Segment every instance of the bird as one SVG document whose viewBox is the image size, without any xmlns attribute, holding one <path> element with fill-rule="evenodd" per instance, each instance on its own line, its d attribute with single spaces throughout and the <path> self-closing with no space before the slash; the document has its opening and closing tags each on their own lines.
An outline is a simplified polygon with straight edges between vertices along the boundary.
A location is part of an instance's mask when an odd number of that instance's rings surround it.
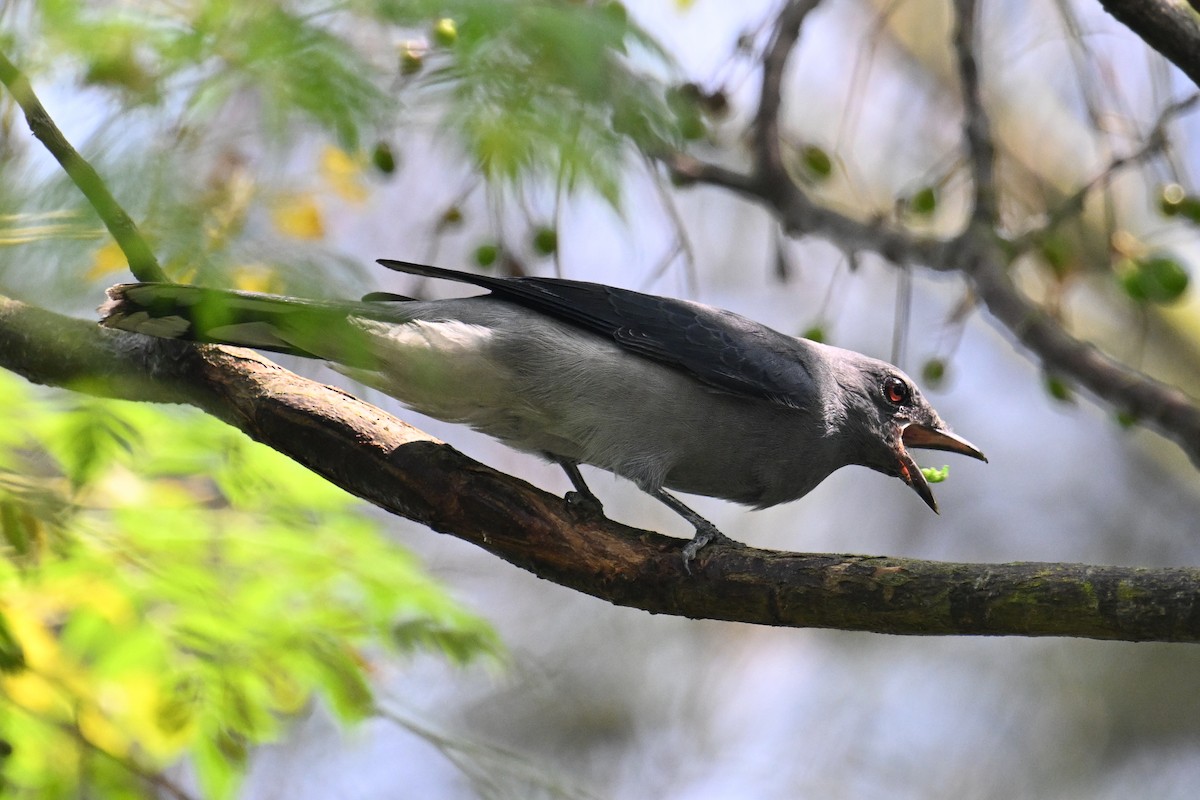
<svg viewBox="0 0 1200 800">
<path fill-rule="evenodd" d="M 784 334 L 741 315 L 708 305 L 579 280 L 472 273 L 392 259 L 377 262 L 397 272 L 472 285 L 488 293 L 452 299 L 423 300 L 388 292 L 371 292 L 358 301 L 319 300 L 169 283 L 128 283 L 111 287 L 99 312 L 104 327 L 159 337 L 247 347 L 317 359 L 431 417 L 465 425 L 562 466 L 573 487 L 566 499 L 585 511 L 602 513 L 602 505 L 578 469 L 589 464 L 627 479 L 686 519 L 696 531 L 681 551 L 687 569 L 703 547 L 729 538 L 671 492 L 709 496 L 760 509 L 800 499 L 840 467 L 859 465 L 903 481 L 936 513 L 938 504 L 909 448 L 940 450 L 988 461 L 978 448 L 950 430 L 910 377 L 889 363 L 847 349 Z"/>
</svg>

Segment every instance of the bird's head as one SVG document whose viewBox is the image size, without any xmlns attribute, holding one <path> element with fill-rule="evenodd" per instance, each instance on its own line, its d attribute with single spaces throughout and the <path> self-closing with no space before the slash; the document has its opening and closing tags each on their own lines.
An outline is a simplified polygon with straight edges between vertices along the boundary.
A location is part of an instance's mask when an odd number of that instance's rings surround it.
<svg viewBox="0 0 1200 800">
<path fill-rule="evenodd" d="M 893 365 L 848 351 L 842 351 L 833 361 L 838 365 L 834 371 L 840 389 L 841 409 L 839 431 L 849 449 L 846 455 L 850 461 L 901 479 L 913 489 L 932 510 L 937 511 L 937 505 L 924 474 L 909 452 L 909 448 L 949 451 L 987 462 L 983 453 L 971 443 L 951 431 L 908 376 Z"/>
</svg>

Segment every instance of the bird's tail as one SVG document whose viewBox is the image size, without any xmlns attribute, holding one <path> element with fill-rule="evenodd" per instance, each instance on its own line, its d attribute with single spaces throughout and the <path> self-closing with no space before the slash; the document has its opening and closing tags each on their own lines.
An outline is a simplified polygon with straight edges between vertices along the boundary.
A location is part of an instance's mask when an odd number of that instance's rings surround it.
<svg viewBox="0 0 1200 800">
<path fill-rule="evenodd" d="M 354 323 L 353 318 L 362 317 L 399 322 L 407 321 L 398 308 L 404 304 L 341 303 L 165 283 L 130 283 L 108 288 L 106 302 L 100 306 L 101 324 L 112 328 L 166 338 L 250 347 L 301 356 L 327 359 L 351 366 L 370 368 L 374 365 L 364 328 Z"/>
</svg>

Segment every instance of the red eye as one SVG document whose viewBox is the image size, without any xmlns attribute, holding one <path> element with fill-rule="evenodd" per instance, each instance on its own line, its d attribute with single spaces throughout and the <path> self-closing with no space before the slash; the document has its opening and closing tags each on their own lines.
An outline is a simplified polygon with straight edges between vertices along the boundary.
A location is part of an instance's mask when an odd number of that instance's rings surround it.
<svg viewBox="0 0 1200 800">
<path fill-rule="evenodd" d="M 897 406 L 901 406 L 907 404 L 911 397 L 911 392 L 906 382 L 899 378 L 894 376 L 890 376 L 883 381 L 882 388 L 885 399 L 891 404 Z"/>
</svg>

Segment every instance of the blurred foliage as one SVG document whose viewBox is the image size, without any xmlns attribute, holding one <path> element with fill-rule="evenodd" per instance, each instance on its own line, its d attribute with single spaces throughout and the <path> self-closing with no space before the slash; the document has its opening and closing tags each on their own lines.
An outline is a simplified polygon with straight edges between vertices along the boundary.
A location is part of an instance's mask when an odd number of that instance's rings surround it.
<svg viewBox="0 0 1200 800">
<path fill-rule="evenodd" d="M 34 391 L 0 374 L 0 394 L 9 420 L 0 436 L 0 775 L 5 797 L 135 797 L 174 792 L 161 770 L 184 758 L 194 766 L 206 797 L 230 796 L 252 745 L 274 738 L 292 715 L 318 696 L 347 721 L 374 711 L 370 673 L 377 652 L 434 652 L 457 664 L 499 651 L 492 630 L 452 602 L 401 549 L 383 539 L 362 504 L 283 458 L 202 415 Z M 330 207 L 363 203 L 376 185 L 404 166 L 403 130 L 417 101 L 466 163 L 502 193 L 538 183 L 561 192 L 591 191 L 619 208 L 621 175 L 641 153 L 662 151 L 705 134 L 699 95 L 666 86 L 673 64 L 616 2 L 210 0 L 125 2 L 20 0 L 0 6 L 0 43 L 55 112 L 64 93 L 89 111 L 86 121 L 60 120 L 127 209 L 173 279 L 259 290 L 341 295 L 353 270 L 322 249 Z M 124 258 L 82 199 L 25 134 L 18 110 L 5 92 L 0 108 L 0 278 L 4 291 L 65 304 L 94 299 L 94 284 L 125 276 Z M 558 231 L 532 223 L 528 242 L 543 257 L 557 252 Z M 499 243 L 481 245 L 477 260 L 492 263 L 504 252 Z M 463 220 L 457 205 L 442 220 L 447 229 Z M 298 157 L 312 166 L 298 171 L 279 167 Z"/>
<path fill-rule="evenodd" d="M 207 797 L 229 797 L 252 745 L 274 739 L 292 715 L 319 696 L 344 720 L 356 720 L 374 711 L 371 664 L 381 652 L 435 652 L 458 664 L 499 651 L 491 628 L 453 602 L 400 547 L 385 538 L 360 502 L 278 454 L 207 416 L 136 404 L 38 393 L 16 378 L 0 372 L 0 396 L 10 422 L 0 430 L 0 532 L 0 738 L 12 747 L 0 762 L 5 797 L 149 797 L 154 775 L 181 758 L 191 759 Z"/>
<path fill-rule="evenodd" d="M 394 132 L 433 122 L 467 165 L 501 193 L 539 184 L 565 191 L 592 191 L 619 208 L 622 177 L 639 153 L 660 152 L 704 133 L 697 97 L 666 86 L 675 66 L 616 2 L 577 3 L 523 0 L 349 0 L 345 2 L 206 0 L 184 3 L 155 0 L 134 4 L 77 0 L 24 0 L 0 9 L 0 41 L 38 88 L 66 89 L 89 105 L 88 138 L 73 143 L 95 165 L 144 232 L 173 279 L 227 285 L 239 270 L 272 271 L 274 285 L 312 295 L 352 292 L 356 269 L 312 269 L 327 231 L 323 221 L 330 205 L 358 203 L 402 164 L 403 142 Z M 25 141 L 6 95 L 9 119 L 0 131 L 0 146 L 9 156 L 0 161 L 0 244 L 53 243 L 53 251 L 37 258 L 55 265 L 60 296 L 68 297 L 85 289 L 71 268 L 93 254 L 92 280 L 123 268 L 93 215 L 60 173 L 48 177 L 35 166 L 41 155 Z M 0 277 L 11 293 L 31 295 L 39 288 L 31 278 L 3 263 L 28 261 L 28 247 L 19 254 L 0 252 Z M 272 169 L 294 155 L 316 162 L 300 174 Z M 344 160 L 340 173 L 327 169 L 330 152 Z"/>
<path fill-rule="evenodd" d="M 633 69 L 627 57 L 632 46 L 666 64 L 664 54 L 631 22 L 619 2 L 589 4 L 519 0 L 455 0 L 448 3 L 387 3 L 399 22 L 415 23 L 411 13 L 440 10 L 448 14 L 435 23 L 432 36 L 436 51 L 429 54 L 425 80 L 446 90 L 447 127 L 462 136 L 467 150 L 488 180 L 506 182 L 550 180 L 572 189 L 587 185 L 616 206 L 619 202 L 619 177 L 631 143 L 644 151 L 660 151 L 683 140 L 688 122 L 659 84 Z"/>
</svg>

